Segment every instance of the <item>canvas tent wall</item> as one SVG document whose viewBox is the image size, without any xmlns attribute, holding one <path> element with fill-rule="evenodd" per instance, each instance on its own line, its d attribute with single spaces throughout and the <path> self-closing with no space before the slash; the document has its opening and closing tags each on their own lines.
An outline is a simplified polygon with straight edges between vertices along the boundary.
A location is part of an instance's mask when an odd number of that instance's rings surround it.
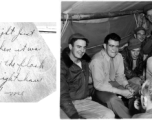
<svg viewBox="0 0 152 120">
<path fill-rule="evenodd" d="M 63 23 L 62 27 L 61 42 L 61 46 L 63 50 L 67 46 L 69 36 L 74 33 L 82 33 L 85 37 L 89 39 L 90 43 L 87 50 L 87 53 L 92 56 L 93 54 L 97 52 L 101 49 L 101 45 L 103 44 L 105 36 L 110 33 L 114 32 L 118 34 L 122 39 L 121 43 L 120 44 L 121 46 L 127 42 L 132 36 L 133 38 L 133 32 L 136 27 L 139 26 L 137 19 L 137 15 L 143 13 L 143 9 L 145 5 L 150 4 L 152 4 L 151 0 L 146 2 L 144 1 L 136 1 L 132 2 L 126 1 L 95 1 L 97 2 L 91 1 L 83 1 L 67 2 L 63 1 L 61 5 L 62 7 L 61 11 L 62 15 L 62 23 Z M 150 28 L 150 24 L 148 24 L 149 30 Z"/>
</svg>

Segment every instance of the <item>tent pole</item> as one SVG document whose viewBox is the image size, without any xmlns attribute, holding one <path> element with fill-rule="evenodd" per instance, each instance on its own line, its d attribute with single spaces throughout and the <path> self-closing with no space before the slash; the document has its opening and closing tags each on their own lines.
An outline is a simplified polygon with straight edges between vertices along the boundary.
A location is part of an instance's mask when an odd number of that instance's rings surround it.
<svg viewBox="0 0 152 120">
<path fill-rule="evenodd" d="M 97 19 L 106 18 L 115 17 L 129 15 L 135 14 L 139 13 L 137 14 L 144 12 L 141 10 L 138 10 L 134 11 L 123 11 L 115 12 L 101 13 L 88 13 L 78 14 L 74 13 L 76 14 L 68 13 L 70 17 L 71 15 L 71 20 L 70 18 L 67 20 L 71 21 L 75 21 L 86 20 Z M 67 19 L 63 18 L 62 17 L 61 21 L 65 21 Z"/>
<path fill-rule="evenodd" d="M 68 13 L 67 16 L 67 17 L 65 22 L 61 31 L 61 37 L 62 37 L 69 23 L 68 19 L 69 17 Z"/>
<path fill-rule="evenodd" d="M 134 13 L 134 18 L 136 23 L 136 27 L 138 27 L 137 19 L 135 14 Z"/>
<path fill-rule="evenodd" d="M 95 48 L 103 45 L 104 44 L 100 44 L 98 45 L 97 45 L 87 48 L 87 50 Z M 134 34 L 129 34 L 126 36 L 121 38 L 121 40 L 126 38 Z"/>
</svg>

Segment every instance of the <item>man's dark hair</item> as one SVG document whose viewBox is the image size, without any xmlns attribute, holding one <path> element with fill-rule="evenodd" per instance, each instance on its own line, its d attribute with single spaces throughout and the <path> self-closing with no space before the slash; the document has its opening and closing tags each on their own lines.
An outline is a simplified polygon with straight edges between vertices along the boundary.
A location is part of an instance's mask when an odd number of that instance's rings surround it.
<svg viewBox="0 0 152 120">
<path fill-rule="evenodd" d="M 146 29 L 142 27 L 139 27 L 134 30 L 134 34 L 138 35 L 137 34 L 137 32 L 141 30 L 143 30 L 145 33 L 146 36 Z"/>
<path fill-rule="evenodd" d="M 109 43 L 107 42 L 111 39 L 115 41 L 116 41 L 120 42 L 121 40 L 120 36 L 117 34 L 115 33 L 112 33 L 108 34 L 105 38 L 104 43 L 107 44 Z"/>
<path fill-rule="evenodd" d="M 68 44 L 71 44 L 73 46 L 75 41 L 77 41 L 79 39 L 84 40 L 86 42 L 86 46 L 88 46 L 89 42 L 89 40 L 83 36 L 83 35 L 79 33 L 74 33 L 76 34 L 71 35 L 69 39 Z"/>
</svg>

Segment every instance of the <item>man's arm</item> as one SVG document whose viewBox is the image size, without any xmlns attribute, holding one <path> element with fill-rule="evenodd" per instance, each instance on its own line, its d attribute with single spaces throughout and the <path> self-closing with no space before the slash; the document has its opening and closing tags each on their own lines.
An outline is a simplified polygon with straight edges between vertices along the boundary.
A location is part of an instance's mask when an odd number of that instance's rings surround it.
<svg viewBox="0 0 152 120">
<path fill-rule="evenodd" d="M 61 79 L 60 94 L 60 98 L 61 96 L 60 102 L 60 106 L 65 113 L 66 113 L 68 117 L 73 118 L 80 118 L 82 117 L 78 115 L 78 113 L 73 104 L 69 93 L 69 88 L 68 84 L 66 80 L 67 80 L 66 77 L 68 73 L 68 70 L 63 62 L 61 62 Z"/>
</svg>

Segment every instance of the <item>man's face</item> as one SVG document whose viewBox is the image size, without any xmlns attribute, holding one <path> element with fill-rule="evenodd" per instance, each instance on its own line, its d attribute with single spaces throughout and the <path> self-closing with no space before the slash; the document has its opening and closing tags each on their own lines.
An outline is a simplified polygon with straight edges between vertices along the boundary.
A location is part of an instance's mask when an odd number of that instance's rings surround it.
<svg viewBox="0 0 152 120">
<path fill-rule="evenodd" d="M 147 11 L 147 15 L 146 16 L 151 23 L 152 23 L 152 9 L 151 9 Z"/>
<path fill-rule="evenodd" d="M 140 49 L 142 48 L 135 48 L 137 49 L 132 49 L 131 51 L 131 55 L 132 59 L 136 60 L 138 57 L 140 53 Z"/>
<path fill-rule="evenodd" d="M 142 42 L 145 40 L 146 36 L 146 35 L 144 30 L 139 30 L 136 35 L 136 38 Z"/>
<path fill-rule="evenodd" d="M 118 53 L 119 45 L 119 41 L 115 41 L 111 39 L 107 42 L 109 43 L 106 45 L 106 51 L 109 57 L 114 58 Z"/>
<path fill-rule="evenodd" d="M 72 54 L 71 54 L 75 59 L 79 59 L 83 57 L 82 56 L 85 54 L 86 50 L 86 41 L 79 39 L 77 41 L 76 40 L 72 46 L 70 43 L 69 47 L 71 51 Z"/>
</svg>

